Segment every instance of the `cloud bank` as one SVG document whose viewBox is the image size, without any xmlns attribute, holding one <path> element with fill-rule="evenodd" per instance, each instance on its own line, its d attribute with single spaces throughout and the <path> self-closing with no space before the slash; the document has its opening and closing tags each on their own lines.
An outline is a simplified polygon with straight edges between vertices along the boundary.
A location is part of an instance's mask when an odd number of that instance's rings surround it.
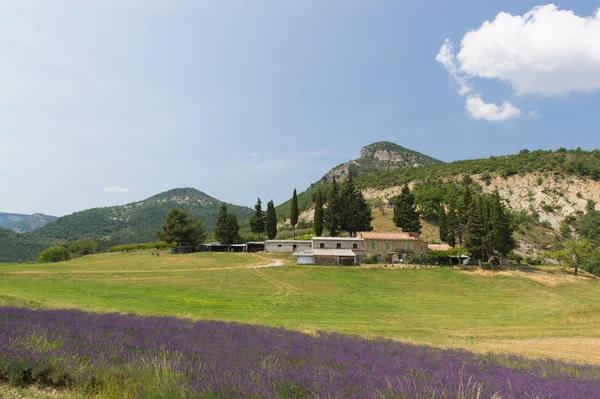
<svg viewBox="0 0 600 399">
<path fill-rule="evenodd" d="M 500 12 L 493 21 L 485 21 L 479 28 L 466 33 L 462 39 L 460 50 L 455 57 L 452 42 L 447 38 L 435 58 L 447 69 L 450 76 L 457 84 L 459 95 L 468 95 L 465 106 L 472 118 L 496 121 L 519 117 L 523 113 L 508 101 L 500 105 L 484 103 L 480 94 L 473 94 L 473 78 L 495 79 L 509 83 L 517 96 L 538 95 L 549 97 L 561 96 L 574 92 L 588 92 L 600 89 L 600 8 L 592 16 L 582 17 L 569 10 L 561 10 L 553 4 L 536 7 L 521 16 Z"/>
</svg>

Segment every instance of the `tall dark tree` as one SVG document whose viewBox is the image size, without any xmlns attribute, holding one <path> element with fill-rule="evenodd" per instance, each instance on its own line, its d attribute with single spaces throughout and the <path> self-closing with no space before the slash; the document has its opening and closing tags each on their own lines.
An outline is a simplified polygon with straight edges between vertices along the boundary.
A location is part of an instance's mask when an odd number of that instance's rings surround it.
<svg viewBox="0 0 600 399">
<path fill-rule="evenodd" d="M 238 243 L 242 240 L 239 234 L 239 226 L 237 216 L 232 213 L 228 215 L 229 222 L 228 225 L 228 240 L 225 242 L 229 244 Z"/>
<path fill-rule="evenodd" d="M 464 242 L 463 238 L 467 223 L 468 223 L 470 215 L 470 209 L 472 205 L 472 201 L 473 195 L 469 184 L 470 180 L 466 178 L 463 179 L 464 188 L 463 193 L 459 201 L 457 211 L 457 215 L 456 236 L 459 244 L 462 248 Z"/>
<path fill-rule="evenodd" d="M 295 229 L 298 222 L 299 215 L 298 202 L 297 196 L 296 189 L 294 189 L 292 199 L 291 207 L 290 222 L 293 227 L 293 232 L 294 238 L 295 240 L 295 236 L 296 232 Z"/>
<path fill-rule="evenodd" d="M 454 209 L 450 209 L 446 217 L 447 233 L 446 238 L 442 240 L 447 243 L 453 247 L 457 244 L 456 238 L 457 222 L 457 217 L 456 213 Z"/>
<path fill-rule="evenodd" d="M 198 218 L 189 216 L 185 211 L 179 209 L 173 208 L 167 216 L 166 221 L 161 230 L 157 231 L 157 235 L 159 239 L 165 242 L 171 242 L 176 243 L 177 246 L 190 246 L 195 250 L 196 245 L 202 243 L 206 237 L 202 223 Z"/>
<path fill-rule="evenodd" d="M 501 263 L 505 255 L 516 247 L 516 242 L 513 236 L 513 229 L 511 225 L 509 217 L 505 210 L 500 198 L 498 191 L 495 191 L 491 199 L 490 213 L 491 229 L 491 248 L 500 254 Z"/>
<path fill-rule="evenodd" d="M 266 228 L 268 239 L 270 240 L 274 239 L 277 235 L 277 220 L 276 211 L 273 200 L 272 200 L 267 203 L 266 218 L 265 216 L 266 222 Z"/>
<path fill-rule="evenodd" d="M 412 232 L 421 233 L 421 224 L 418 211 L 416 209 L 416 205 L 413 193 L 412 193 L 407 184 L 406 183 L 400 194 L 391 201 L 395 204 L 393 219 L 396 226 L 400 228 L 405 232 Z"/>
<path fill-rule="evenodd" d="M 368 231 L 372 230 L 371 221 L 372 219 L 371 210 L 360 190 L 355 187 L 353 175 L 352 177 L 351 173 L 341 189 L 341 202 L 342 206 L 340 216 L 340 226 L 341 230 L 347 231 L 352 238 L 357 231 Z"/>
<path fill-rule="evenodd" d="M 314 227 L 315 233 L 317 237 L 321 237 L 323 230 L 324 217 L 323 202 L 322 193 L 319 187 L 316 197 L 315 205 L 314 222 Z"/>
<path fill-rule="evenodd" d="M 485 253 L 485 225 L 483 203 L 482 197 L 472 197 L 471 207 L 470 207 L 468 220 L 464 230 L 464 245 L 473 257 L 479 257 L 484 261 Z"/>
<path fill-rule="evenodd" d="M 439 212 L 439 236 L 441 241 L 443 242 L 447 242 L 449 230 L 448 229 L 447 218 L 444 204 L 443 203 L 440 205 Z"/>
<path fill-rule="evenodd" d="M 250 218 L 251 231 L 256 234 L 258 239 L 260 239 L 260 234 L 265 233 L 265 216 L 262 210 L 262 205 L 259 197 L 255 206 L 255 210 L 254 215 Z"/>
<path fill-rule="evenodd" d="M 232 244 L 234 240 L 232 234 L 231 217 L 230 219 L 227 209 L 227 205 L 223 204 L 217 216 L 216 220 L 215 231 L 214 230 L 215 237 L 218 241 L 223 243 Z"/>
<path fill-rule="evenodd" d="M 325 212 L 324 223 L 326 229 L 328 230 L 331 237 L 337 237 L 340 232 L 340 220 L 343 206 L 338 183 L 334 176 L 331 188 L 327 197 L 327 208 Z"/>
</svg>

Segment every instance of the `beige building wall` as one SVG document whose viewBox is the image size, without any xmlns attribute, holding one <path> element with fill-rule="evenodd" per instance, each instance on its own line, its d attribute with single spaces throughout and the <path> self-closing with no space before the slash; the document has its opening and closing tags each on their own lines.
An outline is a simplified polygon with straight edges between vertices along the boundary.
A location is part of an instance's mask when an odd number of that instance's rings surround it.
<svg viewBox="0 0 600 399">
<path fill-rule="evenodd" d="M 286 253 L 297 252 L 310 251 L 312 248 L 312 241 L 300 240 L 269 240 L 264 242 L 265 248 L 265 252 L 288 252 Z"/>
<path fill-rule="evenodd" d="M 370 257 L 374 255 L 379 255 L 380 259 L 381 260 L 385 259 L 385 255 L 390 252 L 396 252 L 403 254 L 403 258 L 410 255 L 422 255 L 427 251 L 428 245 L 425 241 L 418 239 L 397 240 L 389 239 L 390 240 L 382 239 L 365 239 L 365 257 Z M 394 259 L 399 261 L 399 258 Z"/>
</svg>

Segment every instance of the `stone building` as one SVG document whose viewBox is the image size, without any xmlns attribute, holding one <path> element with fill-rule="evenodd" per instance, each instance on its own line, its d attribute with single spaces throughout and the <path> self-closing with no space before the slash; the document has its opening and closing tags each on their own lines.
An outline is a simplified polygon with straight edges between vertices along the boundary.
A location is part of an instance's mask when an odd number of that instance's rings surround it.
<svg viewBox="0 0 600 399">
<path fill-rule="evenodd" d="M 364 240 L 364 256 L 368 258 L 372 256 L 376 255 L 379 261 L 384 261 L 387 259 L 394 263 L 400 262 L 401 259 L 405 261 L 408 256 L 423 256 L 428 249 L 428 243 L 422 240 L 419 233 L 391 232 L 362 232 L 357 234 L 357 237 Z"/>
</svg>

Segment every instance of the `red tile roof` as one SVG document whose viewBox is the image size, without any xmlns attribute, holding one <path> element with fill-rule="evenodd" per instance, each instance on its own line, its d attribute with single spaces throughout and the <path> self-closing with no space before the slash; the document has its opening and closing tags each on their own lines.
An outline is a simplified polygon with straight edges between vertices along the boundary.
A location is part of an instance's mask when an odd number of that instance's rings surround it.
<svg viewBox="0 0 600 399">
<path fill-rule="evenodd" d="M 395 232 L 360 232 L 356 236 L 364 239 L 381 240 L 419 240 L 419 233 Z"/>
</svg>

